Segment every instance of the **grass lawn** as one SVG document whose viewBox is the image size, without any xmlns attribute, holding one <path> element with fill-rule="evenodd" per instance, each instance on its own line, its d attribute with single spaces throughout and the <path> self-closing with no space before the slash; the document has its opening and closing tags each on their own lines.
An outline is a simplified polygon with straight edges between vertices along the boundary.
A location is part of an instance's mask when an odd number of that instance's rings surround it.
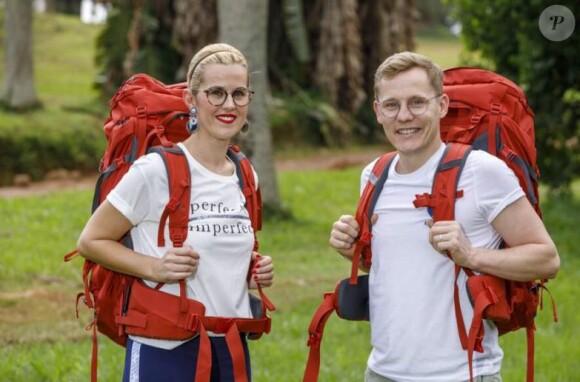
<svg viewBox="0 0 580 382">
<path fill-rule="evenodd" d="M 76 320 L 74 313 L 76 293 L 80 291 L 80 259 L 64 264 L 61 257 L 72 248 L 89 213 L 91 191 L 52 193 L 46 196 L 0 200 L 0 245 L 4 250 L 0 273 L 0 381 L 79 381 L 88 379 L 91 348 L 91 334 L 84 329 L 91 319 L 86 310 L 81 310 L 81 320 Z M 267 221 L 260 236 L 262 251 L 276 258 L 276 284 L 266 292 L 279 308 L 273 315 L 273 331 L 259 341 L 251 343 L 255 381 L 297 381 L 301 379 L 307 355 L 306 341 L 308 324 L 325 291 L 331 290 L 336 280 L 347 275 L 350 268 L 326 244 L 331 223 L 340 213 L 353 211 L 356 202 L 359 167 L 332 171 L 287 171 L 279 174 L 282 196 L 297 218 L 292 221 Z M 544 200 L 543 208 L 546 223 L 558 246 L 562 259 L 562 269 L 557 279 L 547 284 L 557 303 L 560 323 L 552 324 L 549 300 L 537 319 L 536 352 L 536 381 L 580 381 L 580 371 L 572 366 L 580 357 L 580 346 L 576 340 L 580 329 L 580 313 L 576 307 L 576 287 L 580 274 L 580 254 L 575 243 L 580 213 L 580 183 L 576 183 L 574 201 Z M 347 322 L 332 316 L 328 323 L 322 350 L 321 381 L 360 381 L 370 348 L 368 324 Z M 501 338 L 506 354 L 503 372 L 504 382 L 518 382 L 525 378 L 525 337 L 522 331 Z M 100 345 L 100 381 L 117 381 L 122 369 L 123 350 L 101 336 Z"/>
</svg>

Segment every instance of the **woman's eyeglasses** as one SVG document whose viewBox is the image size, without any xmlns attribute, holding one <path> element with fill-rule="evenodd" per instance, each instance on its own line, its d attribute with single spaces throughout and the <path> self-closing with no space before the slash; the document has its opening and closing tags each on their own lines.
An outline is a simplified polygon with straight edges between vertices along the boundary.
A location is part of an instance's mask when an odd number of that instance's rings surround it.
<svg viewBox="0 0 580 382">
<path fill-rule="evenodd" d="M 254 93 L 254 92 L 246 88 L 237 88 L 231 92 L 227 92 L 223 87 L 219 87 L 215 86 L 203 91 L 206 95 L 208 101 L 211 105 L 216 106 L 222 106 L 226 102 L 228 95 L 231 95 L 233 101 L 235 105 L 240 107 L 248 105 L 250 102 Z"/>
</svg>

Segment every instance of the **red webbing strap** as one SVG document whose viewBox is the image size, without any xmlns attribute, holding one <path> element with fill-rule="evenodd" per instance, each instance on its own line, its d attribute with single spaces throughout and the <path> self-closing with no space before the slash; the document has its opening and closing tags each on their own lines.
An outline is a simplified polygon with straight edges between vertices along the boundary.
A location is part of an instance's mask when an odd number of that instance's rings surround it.
<svg viewBox="0 0 580 382">
<path fill-rule="evenodd" d="M 89 260 L 85 260 L 83 267 L 83 273 L 82 277 L 84 288 L 85 302 L 88 308 L 93 309 L 95 307 L 90 290 L 89 285 L 90 287 L 89 276 L 94 265 L 94 263 Z"/>
<path fill-rule="evenodd" d="M 535 329 L 533 321 L 526 327 L 527 347 L 527 361 L 526 382 L 534 382 L 534 347 L 535 346 L 534 341 L 534 333 Z"/>
<path fill-rule="evenodd" d="M 474 303 L 474 308 L 473 317 L 469 333 L 467 350 L 470 376 L 470 381 L 473 381 L 473 351 L 483 352 L 482 342 L 484 337 L 483 314 L 487 307 L 497 302 L 497 298 L 489 288 L 477 295 L 476 301 Z"/>
<path fill-rule="evenodd" d="M 315 313 L 309 325 L 309 335 L 307 345 L 310 349 L 308 358 L 303 378 L 303 382 L 316 382 L 318 378 L 320 366 L 320 347 L 326 322 L 335 309 L 334 304 L 334 292 L 325 293 L 323 301 Z"/>
<path fill-rule="evenodd" d="M 488 125 L 488 152 L 494 156 L 498 156 L 498 148 L 497 146 L 498 142 L 496 134 L 496 129 L 500 117 L 501 109 L 501 103 L 492 102 L 490 105 L 490 111 Z"/>
<path fill-rule="evenodd" d="M 454 293 L 454 301 L 455 313 L 459 336 L 461 345 L 464 350 L 468 350 L 468 337 L 465 324 L 463 318 L 461 311 L 460 301 L 459 296 L 459 289 L 457 283 L 459 273 L 462 269 L 470 277 L 475 274 L 469 269 L 460 267 L 456 265 L 454 266 L 455 270 Z"/>
<path fill-rule="evenodd" d="M 197 363 L 196 367 L 195 382 L 210 382 L 211 375 L 212 363 L 211 343 L 206 330 L 202 325 L 200 325 L 199 332 L 199 336 L 200 340 Z"/>
<path fill-rule="evenodd" d="M 263 291 L 262 287 L 261 287 L 258 283 L 257 288 L 260 298 L 262 302 L 262 317 L 266 317 L 266 313 L 267 314 L 266 310 L 271 311 L 271 312 L 276 310 L 276 309 L 275 305 L 271 302 Z"/>
<path fill-rule="evenodd" d="M 93 343 L 92 345 L 91 368 L 91 382 L 97 382 L 98 372 L 98 346 L 97 333 L 96 318 L 91 324 L 93 333 L 92 334 L 92 339 Z"/>
<path fill-rule="evenodd" d="M 454 307 L 459 337 L 461 345 L 464 350 L 468 350 L 468 339 L 466 329 L 461 310 L 460 302 L 459 297 L 459 291 L 458 287 L 457 282 L 461 267 L 455 265 L 454 292 Z"/>
<path fill-rule="evenodd" d="M 269 332 L 270 328 L 270 322 L 269 318 L 261 319 L 240 319 L 221 317 L 211 317 L 203 316 L 199 325 L 200 343 L 200 347 L 197 365 L 196 376 L 196 381 L 200 381 L 209 382 L 209 377 L 211 373 L 211 345 L 206 330 L 222 333 L 225 331 L 225 338 L 232 361 L 235 382 L 248 382 L 246 366 L 246 358 L 239 331 L 259 333 Z"/>
<path fill-rule="evenodd" d="M 544 285 L 546 280 L 541 280 L 540 285 L 540 300 L 539 305 L 540 303 L 540 309 L 543 310 L 543 293 L 545 290 L 548 294 L 551 300 L 552 304 L 552 310 L 554 322 L 558 322 L 558 316 L 555 302 L 552 295 L 548 288 Z"/>
<path fill-rule="evenodd" d="M 370 244 L 372 236 L 372 229 L 371 218 L 374 208 L 379 195 L 375 192 L 378 190 L 379 194 L 386 180 L 390 166 L 397 153 L 391 152 L 385 154 L 378 158 L 373 167 L 371 173 L 359 200 L 355 217 L 360 229 L 359 236 L 356 241 L 352 259 L 351 272 L 349 283 L 354 286 L 357 282 L 358 271 L 361 254 L 370 254 Z M 370 258 L 362 259 L 370 265 Z"/>
<path fill-rule="evenodd" d="M 186 325 L 182 327 L 193 332 L 198 331 L 198 325 L 203 326 L 206 330 L 211 331 L 217 334 L 226 334 L 231 328 L 234 324 L 239 332 L 263 334 L 264 333 L 269 333 L 271 328 L 271 320 L 269 317 L 259 318 L 238 318 L 230 317 L 208 316 L 201 316 L 195 315 L 195 318 L 191 317 L 185 321 Z"/>
<path fill-rule="evenodd" d="M 78 249 L 74 249 L 74 250 L 64 255 L 64 259 L 63 257 L 64 262 L 68 262 L 72 260 L 75 257 L 79 255 Z"/>
<path fill-rule="evenodd" d="M 234 380 L 237 382 L 248 382 L 246 369 L 245 356 L 240 336 L 240 332 L 235 322 L 231 326 L 227 332 L 225 337 L 232 360 L 234 376 Z"/>
<path fill-rule="evenodd" d="M 135 117 L 137 120 L 133 127 L 135 129 L 134 134 L 136 137 L 138 143 L 142 143 L 138 146 L 138 151 L 136 154 L 135 159 L 145 154 L 147 147 L 146 143 L 147 129 L 147 108 L 145 104 L 140 104 L 135 107 Z"/>
</svg>

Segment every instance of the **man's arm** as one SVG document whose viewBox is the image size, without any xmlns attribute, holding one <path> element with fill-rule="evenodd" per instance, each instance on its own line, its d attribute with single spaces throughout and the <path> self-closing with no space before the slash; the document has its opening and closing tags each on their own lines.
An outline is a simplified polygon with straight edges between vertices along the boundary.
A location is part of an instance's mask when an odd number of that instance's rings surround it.
<svg viewBox="0 0 580 382">
<path fill-rule="evenodd" d="M 506 244 L 507 248 L 493 250 L 489 249 L 472 247 L 466 238 L 458 222 L 454 221 L 443 221 L 435 223 L 431 228 L 430 241 L 437 251 L 448 251 L 456 264 L 484 273 L 491 274 L 502 278 L 520 281 L 527 281 L 541 279 L 554 278 L 559 269 L 560 261 L 557 250 L 542 221 L 526 198 L 522 197 L 508 206 L 493 220 L 492 225 L 498 232 Z"/>
</svg>

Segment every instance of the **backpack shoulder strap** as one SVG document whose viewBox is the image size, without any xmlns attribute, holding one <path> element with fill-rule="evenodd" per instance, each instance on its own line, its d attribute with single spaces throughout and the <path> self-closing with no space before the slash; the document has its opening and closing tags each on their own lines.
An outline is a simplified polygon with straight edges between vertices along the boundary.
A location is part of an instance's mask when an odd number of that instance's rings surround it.
<svg viewBox="0 0 580 382">
<path fill-rule="evenodd" d="M 148 152 L 155 152 L 161 155 L 167 171 L 169 190 L 169 200 L 162 214 L 158 230 L 158 246 L 165 246 L 164 229 L 166 221 L 169 217 L 169 235 L 174 247 L 181 247 L 185 241 L 188 231 L 189 210 L 191 191 L 190 193 L 191 184 L 189 164 L 185 155 L 179 146 L 175 145 L 171 147 L 153 147 Z"/>
<path fill-rule="evenodd" d="M 468 156 L 472 150 L 471 146 L 458 143 L 449 143 L 446 148 L 435 172 L 431 194 L 425 193 L 417 196 L 413 203 L 418 208 L 426 206 L 434 221 L 455 220 L 455 201 L 463 196 L 463 190 L 458 190 L 458 182 Z M 474 351 L 483 352 L 482 344 L 484 333 L 482 322 L 483 311 L 492 303 L 485 293 L 478 297 L 474 305 L 473 319 L 469 334 L 467 333 L 461 310 L 457 281 L 460 270 L 464 270 L 469 277 L 475 275 L 471 270 L 455 265 L 454 296 L 454 308 L 459 337 L 462 347 L 467 351 L 470 375 L 472 381 L 473 372 L 472 363 Z"/>
<path fill-rule="evenodd" d="M 360 233 L 355 245 L 355 249 L 353 255 L 351 270 L 350 284 L 356 284 L 359 262 L 362 256 L 365 266 L 370 267 L 371 260 L 370 248 L 370 244 L 372 236 L 372 227 L 371 218 L 377 201 L 388 176 L 389 169 L 397 153 L 395 152 L 389 152 L 378 158 L 373 167 L 371 173 L 359 200 L 355 217 L 360 228 Z"/>
<path fill-rule="evenodd" d="M 472 151 L 472 147 L 468 145 L 459 143 L 448 143 L 444 153 L 437 167 L 434 177 L 431 194 L 427 193 L 417 195 L 413 203 L 416 208 L 427 207 L 430 215 L 432 216 L 434 221 L 449 220 L 454 220 L 455 216 L 454 209 L 456 199 L 463 197 L 463 190 L 458 190 L 457 188 L 460 176 L 465 165 L 468 155 Z"/>
<path fill-rule="evenodd" d="M 256 184 L 256 180 L 254 176 L 254 172 L 250 161 L 236 145 L 230 145 L 227 153 L 228 157 L 232 160 L 236 167 L 236 171 L 242 192 L 246 199 L 246 206 L 255 232 L 261 230 L 262 226 L 262 207 L 260 191 Z"/>
<path fill-rule="evenodd" d="M 257 237 L 257 231 L 261 230 L 262 226 L 262 205 L 261 194 L 254 175 L 254 171 L 250 161 L 243 153 L 238 146 L 231 144 L 227 152 L 228 157 L 232 160 L 235 165 L 240 187 L 246 200 L 246 206 L 252 225 L 254 237 L 254 246 L 253 251 L 258 251 L 259 247 L 259 243 Z M 262 304 L 262 317 L 266 317 L 266 310 L 275 311 L 276 307 L 268 298 L 263 291 L 261 286 L 258 284 L 257 288 Z M 251 274 L 251 270 L 253 267 L 253 260 L 248 268 L 248 278 Z"/>
<path fill-rule="evenodd" d="M 370 266 L 371 255 L 370 246 L 372 234 L 372 226 L 371 219 L 376 203 L 388 176 L 389 169 L 397 153 L 390 152 L 379 157 L 373 166 L 371 173 L 359 200 L 355 217 L 360 229 L 359 236 L 356 241 L 353 254 L 350 279 L 336 283 L 345 286 L 344 282 L 348 281 L 348 285 L 356 285 L 355 289 L 362 286 L 359 282 L 358 274 L 359 262 L 362 256 L 365 266 Z M 335 310 L 339 291 L 337 286 L 333 292 L 325 293 L 323 301 L 313 316 L 308 329 L 309 335 L 307 345 L 310 349 L 302 382 L 314 382 L 318 380 L 320 365 L 320 348 L 326 322 Z"/>
</svg>

